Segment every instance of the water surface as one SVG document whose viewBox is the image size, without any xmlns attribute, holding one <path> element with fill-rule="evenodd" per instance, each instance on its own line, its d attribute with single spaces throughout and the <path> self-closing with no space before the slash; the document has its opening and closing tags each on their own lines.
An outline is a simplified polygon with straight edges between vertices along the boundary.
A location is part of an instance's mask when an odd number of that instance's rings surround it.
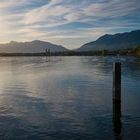
<svg viewBox="0 0 140 140">
<path fill-rule="evenodd" d="M 140 59 L 132 57 L 121 57 L 122 65 L 122 106 L 121 129 L 118 134 L 114 129 L 114 124 L 112 120 L 112 64 L 116 58 L 114 57 L 52 57 L 48 58 L 44 57 L 1 57 L 0 60 L 0 139 L 5 140 L 79 140 L 106 140 L 104 139 L 113 140 L 138 140 L 140 137 L 140 67 Z"/>
</svg>

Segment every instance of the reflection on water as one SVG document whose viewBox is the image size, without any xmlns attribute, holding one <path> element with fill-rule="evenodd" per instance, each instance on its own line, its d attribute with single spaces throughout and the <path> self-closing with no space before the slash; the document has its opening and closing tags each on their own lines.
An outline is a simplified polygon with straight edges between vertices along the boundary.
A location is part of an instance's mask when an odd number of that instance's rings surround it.
<svg viewBox="0 0 140 140">
<path fill-rule="evenodd" d="M 121 58 L 122 64 L 122 110 L 121 108 L 122 114 L 121 120 L 115 117 L 113 123 L 112 120 L 112 65 L 113 61 L 115 61 L 116 57 L 52 57 L 48 58 L 44 57 L 2 57 L 0 60 L 0 139 L 12 140 L 18 139 L 25 140 L 29 139 L 40 140 L 80 140 L 101 140 L 105 139 L 112 140 L 118 139 L 127 140 L 138 140 L 140 136 L 139 132 L 140 130 L 140 101 L 139 103 L 140 95 L 140 59 L 131 57 L 125 57 Z"/>
<path fill-rule="evenodd" d="M 121 102 L 117 102 L 115 103 L 114 101 L 113 106 L 113 123 L 114 127 L 113 131 L 114 129 L 114 134 L 117 140 L 121 140 L 122 139 L 121 136 L 122 138 L 121 133 L 121 129 L 122 125 L 121 120 Z"/>
</svg>

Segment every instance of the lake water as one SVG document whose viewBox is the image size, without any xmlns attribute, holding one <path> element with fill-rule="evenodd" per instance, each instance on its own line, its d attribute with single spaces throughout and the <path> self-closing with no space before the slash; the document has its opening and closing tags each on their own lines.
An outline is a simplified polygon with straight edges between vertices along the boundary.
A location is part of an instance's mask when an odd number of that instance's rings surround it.
<svg viewBox="0 0 140 140">
<path fill-rule="evenodd" d="M 122 65 L 122 112 L 120 132 L 116 132 L 114 123 L 112 117 L 112 63 L 117 59 L 114 57 L 97 57 L 52 57 L 48 58 L 44 57 L 1 57 L 0 60 L 0 140 L 106 140 L 140 140 L 140 59 L 132 57 L 121 57 Z"/>
</svg>

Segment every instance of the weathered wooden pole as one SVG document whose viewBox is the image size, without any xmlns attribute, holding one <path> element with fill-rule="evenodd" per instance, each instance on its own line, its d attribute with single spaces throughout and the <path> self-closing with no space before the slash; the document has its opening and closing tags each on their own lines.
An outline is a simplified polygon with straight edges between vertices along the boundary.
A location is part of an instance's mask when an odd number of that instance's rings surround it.
<svg viewBox="0 0 140 140">
<path fill-rule="evenodd" d="M 121 102 L 121 62 L 114 62 L 113 67 L 113 102 Z"/>
<path fill-rule="evenodd" d="M 114 130 L 115 134 L 119 135 L 121 132 L 121 118 L 120 120 L 121 116 L 121 62 L 114 62 L 113 67 L 113 118 Z"/>
</svg>

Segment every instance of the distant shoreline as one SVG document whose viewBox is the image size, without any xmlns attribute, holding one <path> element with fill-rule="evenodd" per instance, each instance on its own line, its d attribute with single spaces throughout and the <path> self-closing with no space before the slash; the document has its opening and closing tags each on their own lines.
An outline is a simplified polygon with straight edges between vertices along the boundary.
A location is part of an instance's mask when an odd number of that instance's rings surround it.
<svg viewBox="0 0 140 140">
<path fill-rule="evenodd" d="M 0 53 L 0 57 L 21 56 L 115 56 L 119 54 L 119 55 L 124 56 L 137 56 L 137 55 L 134 49 L 124 49 L 124 50 L 108 51 L 109 50 L 93 51 L 71 51 L 55 52 L 48 52 L 32 53 Z"/>
</svg>

